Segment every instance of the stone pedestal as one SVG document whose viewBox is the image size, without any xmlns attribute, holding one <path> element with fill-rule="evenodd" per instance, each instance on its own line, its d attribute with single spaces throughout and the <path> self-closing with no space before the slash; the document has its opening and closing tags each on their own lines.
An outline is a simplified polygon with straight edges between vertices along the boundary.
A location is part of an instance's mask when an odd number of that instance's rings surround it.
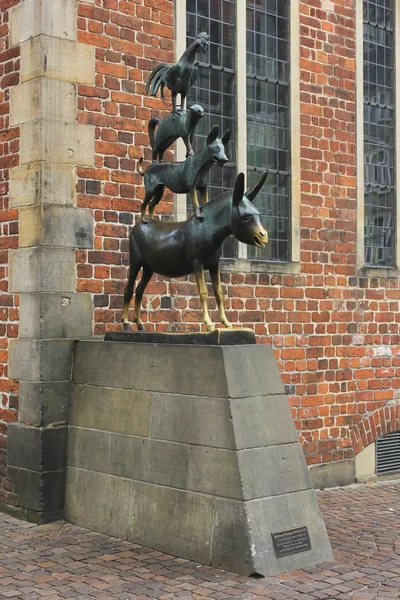
<svg viewBox="0 0 400 600">
<path fill-rule="evenodd" d="M 69 430 L 66 504 L 65 517 L 76 524 L 172 554 L 244 574 L 272 575 L 333 559 L 332 552 L 285 395 L 272 348 L 260 345 L 222 346 L 178 346 L 159 344 L 82 341 L 77 343 L 74 362 L 72 411 Z M 272 533 L 278 541 L 275 550 Z"/>
</svg>

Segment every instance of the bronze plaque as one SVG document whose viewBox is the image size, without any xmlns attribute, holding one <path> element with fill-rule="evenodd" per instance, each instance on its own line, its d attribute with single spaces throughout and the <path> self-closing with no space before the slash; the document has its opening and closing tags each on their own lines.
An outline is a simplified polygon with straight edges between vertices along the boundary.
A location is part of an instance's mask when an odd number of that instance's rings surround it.
<svg viewBox="0 0 400 600">
<path fill-rule="evenodd" d="M 280 557 L 300 552 L 306 551 L 311 549 L 311 544 L 307 527 L 301 527 L 290 529 L 271 534 L 273 540 L 276 556 Z"/>
</svg>

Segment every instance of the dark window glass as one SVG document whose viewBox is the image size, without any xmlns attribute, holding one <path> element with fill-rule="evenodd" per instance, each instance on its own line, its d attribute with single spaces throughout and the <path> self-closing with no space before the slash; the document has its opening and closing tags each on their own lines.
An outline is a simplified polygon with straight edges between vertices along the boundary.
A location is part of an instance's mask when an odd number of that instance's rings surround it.
<svg viewBox="0 0 400 600">
<path fill-rule="evenodd" d="M 363 7 L 364 29 L 364 199 L 364 220 L 365 264 L 372 266 L 395 266 L 395 214 L 394 128 L 395 124 L 394 101 L 394 0 L 364 0 Z"/>
<path fill-rule="evenodd" d="M 246 20 L 247 42 L 246 54 L 247 70 L 247 151 L 248 183 L 249 187 L 255 183 L 266 168 L 270 170 L 267 181 L 255 202 L 262 216 L 262 221 L 269 234 L 269 242 L 264 249 L 249 247 L 248 258 L 281 261 L 289 261 L 290 185 L 289 105 L 289 72 L 288 51 L 289 45 L 288 0 L 246 0 Z"/>
<path fill-rule="evenodd" d="M 198 67 L 198 78 L 195 86 L 190 89 L 188 96 L 188 106 L 195 103 L 201 104 L 205 111 L 205 116 L 200 121 L 196 129 L 193 147 L 195 151 L 201 148 L 206 142 L 207 135 L 215 125 L 219 126 L 221 136 L 228 128 L 233 133 L 227 147 L 227 155 L 230 162 L 222 168 L 215 165 L 210 169 L 208 194 L 210 200 L 223 193 L 233 189 L 235 179 L 236 145 L 236 133 L 235 118 L 236 112 L 235 89 L 235 0 L 187 0 L 187 43 L 189 44 L 196 38 L 197 34 L 203 31 L 208 33 L 210 37 L 210 47 L 206 53 L 197 55 Z M 236 241 L 231 237 L 224 245 L 222 254 L 226 257 L 236 257 Z M 188 212 L 192 213 L 192 207 L 188 196 Z"/>
</svg>

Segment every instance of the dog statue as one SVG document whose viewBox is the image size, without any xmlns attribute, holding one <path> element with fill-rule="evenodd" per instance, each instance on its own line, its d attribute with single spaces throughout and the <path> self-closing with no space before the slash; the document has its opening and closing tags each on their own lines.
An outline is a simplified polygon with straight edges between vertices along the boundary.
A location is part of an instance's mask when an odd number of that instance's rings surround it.
<svg viewBox="0 0 400 600">
<path fill-rule="evenodd" d="M 151 118 L 148 124 L 148 132 L 152 149 L 152 156 L 153 162 L 159 160 L 161 163 L 164 152 L 179 138 L 182 138 L 187 150 L 186 157 L 193 155 L 192 142 L 194 131 L 199 121 L 204 115 L 204 110 L 202 106 L 194 104 L 186 111 L 172 112 L 162 120 L 158 118 Z"/>
<path fill-rule="evenodd" d="M 145 196 L 141 206 L 141 215 L 143 223 L 147 223 L 146 213 L 147 205 L 149 209 L 149 219 L 152 219 L 155 207 L 161 200 L 165 186 L 174 193 L 190 193 L 196 216 L 201 221 L 205 216 L 201 213 L 197 196 L 197 190 L 199 191 L 200 199 L 202 205 L 208 202 L 208 196 L 207 187 L 209 170 L 214 163 L 222 167 L 228 160 L 224 149 L 231 136 L 230 130 L 226 131 L 222 138 L 218 138 L 219 126 L 214 126 L 207 138 L 206 144 L 202 149 L 188 157 L 184 162 L 164 163 L 152 163 L 144 172 L 142 167 L 143 157 L 139 160 L 137 168 L 140 175 L 144 176 Z"/>
</svg>

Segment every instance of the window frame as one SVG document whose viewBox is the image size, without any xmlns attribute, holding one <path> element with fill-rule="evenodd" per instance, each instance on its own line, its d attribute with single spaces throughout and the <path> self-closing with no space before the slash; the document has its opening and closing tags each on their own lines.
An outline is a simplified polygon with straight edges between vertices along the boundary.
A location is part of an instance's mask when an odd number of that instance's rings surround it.
<svg viewBox="0 0 400 600">
<path fill-rule="evenodd" d="M 300 38 L 299 3 L 294 0 L 290 0 L 291 5 L 289 10 L 290 66 L 290 98 L 289 109 L 290 131 L 291 170 L 290 179 L 290 211 L 289 260 L 285 262 L 262 260 L 247 259 L 247 249 L 245 244 L 238 243 L 238 258 L 221 258 L 221 265 L 222 269 L 244 272 L 265 272 L 296 273 L 300 272 L 300 110 Z M 246 3 L 241 0 L 236 0 L 236 67 L 237 87 L 236 101 L 237 145 L 236 151 L 237 165 L 237 172 L 243 172 L 247 175 L 247 145 L 246 90 L 247 85 L 246 74 L 246 52 L 239 52 L 246 44 Z M 176 59 L 177 61 L 186 49 L 186 0 L 175 0 L 175 42 Z M 178 220 L 186 220 L 186 195 L 176 195 L 174 206 L 174 217 Z M 185 147 L 180 139 L 175 148 L 176 161 L 185 160 Z"/>
<path fill-rule="evenodd" d="M 364 27 L 363 10 L 364 0 L 356 0 L 356 126 L 357 198 L 357 266 L 360 274 L 373 277 L 400 277 L 400 192 L 398 184 L 400 173 L 400 150 L 399 146 L 400 136 L 400 116 L 397 112 L 397 99 L 400 95 L 400 78 L 396 73 L 396 69 L 400 62 L 400 43 L 396 42 L 400 33 L 400 0 L 394 0 L 394 75 L 395 113 L 394 117 L 395 121 L 394 130 L 395 140 L 394 144 L 395 218 L 396 222 L 394 230 L 395 244 L 395 266 L 379 265 L 365 265 L 365 256 L 364 231 L 365 227 L 364 144 Z"/>
</svg>

